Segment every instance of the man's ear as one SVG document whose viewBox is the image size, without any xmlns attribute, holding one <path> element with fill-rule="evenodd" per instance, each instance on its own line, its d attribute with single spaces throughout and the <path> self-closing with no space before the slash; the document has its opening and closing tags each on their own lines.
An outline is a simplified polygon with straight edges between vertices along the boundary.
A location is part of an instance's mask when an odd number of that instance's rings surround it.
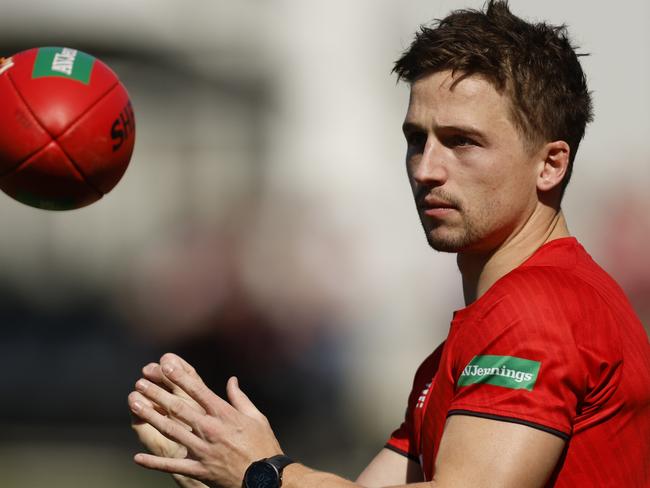
<svg viewBox="0 0 650 488">
<path fill-rule="evenodd" d="M 570 147 L 564 140 L 557 141 L 546 143 L 540 151 L 540 159 L 541 167 L 537 179 L 537 188 L 539 191 L 546 192 L 560 185 L 567 173 L 569 163 L 570 151 Z"/>
</svg>

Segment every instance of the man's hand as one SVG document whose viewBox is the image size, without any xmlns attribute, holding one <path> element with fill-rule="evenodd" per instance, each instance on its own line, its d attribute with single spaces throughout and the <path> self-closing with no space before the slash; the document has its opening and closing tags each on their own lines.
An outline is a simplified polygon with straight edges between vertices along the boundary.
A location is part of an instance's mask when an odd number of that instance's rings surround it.
<svg viewBox="0 0 650 488">
<path fill-rule="evenodd" d="M 280 446 L 267 420 L 240 389 L 236 378 L 230 378 L 227 384 L 227 401 L 219 397 L 206 386 L 192 367 L 176 355 L 166 354 L 161 358 L 160 367 L 164 382 L 171 386 L 170 391 L 145 378 L 139 380 L 136 384 L 136 391 L 129 394 L 129 405 L 134 414 L 149 425 L 141 430 L 153 447 L 162 449 L 152 454 L 139 453 L 134 458 L 136 463 L 148 468 L 183 475 L 202 480 L 210 486 L 221 488 L 240 488 L 246 468 L 254 461 L 282 453 Z M 179 450 L 172 448 L 173 444 L 153 441 L 156 437 L 149 427 L 162 437 L 172 441 L 179 446 Z M 181 458 L 173 455 L 182 453 L 184 448 L 186 456 Z"/>
<path fill-rule="evenodd" d="M 157 456 L 176 458 L 185 458 L 187 455 L 187 449 L 182 445 L 169 439 L 163 435 L 152 426 L 135 414 L 132 414 L 132 427 L 142 444 L 152 453 Z M 155 363 L 150 363 L 142 369 L 143 376 L 150 381 L 164 387 L 169 391 L 178 396 L 184 398 L 200 412 L 204 412 L 203 408 L 191 400 L 187 394 L 179 388 L 168 381 L 163 375 L 159 364 Z M 203 483 L 181 475 L 174 474 L 175 481 L 183 488 L 203 488 L 207 487 Z M 155 409 L 163 414 L 167 414 L 159 406 L 153 403 L 145 397 L 134 392 L 133 395 L 136 401 Z"/>
</svg>

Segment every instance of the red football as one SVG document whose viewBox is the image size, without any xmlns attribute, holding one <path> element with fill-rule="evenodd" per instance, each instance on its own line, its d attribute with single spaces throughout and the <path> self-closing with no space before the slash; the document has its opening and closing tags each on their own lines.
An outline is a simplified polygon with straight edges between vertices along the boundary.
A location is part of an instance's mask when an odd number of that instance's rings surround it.
<svg viewBox="0 0 650 488">
<path fill-rule="evenodd" d="M 0 189 L 15 199 L 35 207 L 53 210 L 63 210 L 83 207 L 96 201 L 113 188 L 124 174 L 132 154 L 135 140 L 135 119 L 128 93 L 114 72 L 103 62 L 83 52 L 74 49 L 58 47 L 40 47 L 21 52 L 9 58 L 0 60 Z"/>
</svg>

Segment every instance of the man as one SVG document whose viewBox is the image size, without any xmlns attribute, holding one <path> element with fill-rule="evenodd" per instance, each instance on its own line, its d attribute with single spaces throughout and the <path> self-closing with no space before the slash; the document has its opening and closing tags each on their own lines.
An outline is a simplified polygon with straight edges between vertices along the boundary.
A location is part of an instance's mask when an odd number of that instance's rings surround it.
<svg viewBox="0 0 650 488">
<path fill-rule="evenodd" d="M 206 388 L 192 367 L 173 354 L 163 356 L 159 364 L 148 364 L 129 399 L 139 437 L 154 454 L 136 454 L 135 461 L 142 466 L 173 473 L 181 486 L 208 486 L 313 488 L 408 486 L 427 487 L 650 486 L 650 347 L 647 336 L 619 287 L 570 235 L 560 206 L 578 146 L 591 116 L 591 101 L 581 66 L 563 28 L 525 22 L 511 14 L 505 1 L 489 1 L 485 11 L 457 11 L 430 28 L 423 28 L 395 68 L 398 76 L 411 84 L 411 96 L 403 128 L 407 142 L 407 171 L 422 224 L 433 249 L 457 253 L 467 307 L 455 313 L 447 340 L 419 367 L 403 424 L 354 483 L 331 474 L 315 471 L 285 458 L 269 424 L 232 379 L 227 384 L 227 402 Z"/>
</svg>

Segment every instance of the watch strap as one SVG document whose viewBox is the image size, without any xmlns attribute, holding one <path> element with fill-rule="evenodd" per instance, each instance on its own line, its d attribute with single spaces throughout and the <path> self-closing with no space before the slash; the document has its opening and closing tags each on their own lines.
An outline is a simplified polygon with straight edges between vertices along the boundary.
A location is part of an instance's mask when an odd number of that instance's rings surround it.
<svg viewBox="0 0 650 488">
<path fill-rule="evenodd" d="M 265 459 L 264 461 L 272 465 L 277 469 L 281 476 L 284 468 L 288 465 L 296 461 L 285 455 L 281 454 L 280 455 L 276 455 Z"/>
</svg>

